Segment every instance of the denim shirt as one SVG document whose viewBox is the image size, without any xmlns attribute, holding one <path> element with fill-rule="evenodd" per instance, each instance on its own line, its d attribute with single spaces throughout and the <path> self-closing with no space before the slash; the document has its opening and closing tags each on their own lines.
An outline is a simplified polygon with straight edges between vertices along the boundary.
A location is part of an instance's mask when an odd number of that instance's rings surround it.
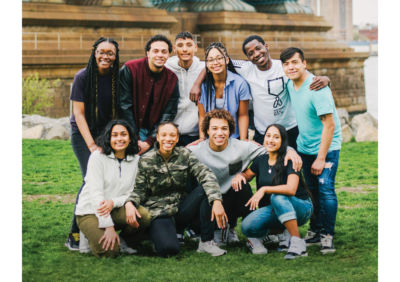
<svg viewBox="0 0 400 282">
<path fill-rule="evenodd" d="M 237 138 L 239 137 L 238 118 L 239 102 L 242 100 L 251 100 L 251 95 L 250 88 L 246 80 L 239 75 L 227 70 L 227 76 L 222 98 L 224 102 L 223 104 L 223 108 L 230 112 L 233 117 L 235 121 L 236 130 L 232 137 Z M 212 100 L 209 108 L 208 102 L 205 83 L 203 83 L 201 87 L 201 93 L 200 104 L 202 104 L 206 112 L 208 112 L 216 108 L 215 103 L 215 89 L 212 85 Z"/>
</svg>

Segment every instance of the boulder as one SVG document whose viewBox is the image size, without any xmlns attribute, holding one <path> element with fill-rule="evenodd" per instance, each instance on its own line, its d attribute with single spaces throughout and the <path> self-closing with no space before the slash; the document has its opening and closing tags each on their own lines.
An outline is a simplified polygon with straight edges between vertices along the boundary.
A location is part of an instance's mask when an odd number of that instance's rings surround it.
<svg viewBox="0 0 400 282">
<path fill-rule="evenodd" d="M 337 111 L 338 115 L 341 125 L 342 126 L 343 126 L 350 123 L 349 115 L 346 109 L 344 108 L 337 108 Z"/>
<path fill-rule="evenodd" d="M 56 124 L 48 131 L 44 139 L 48 140 L 55 139 L 62 139 L 66 140 L 69 138 L 69 134 L 66 128 L 61 125 Z"/>
<path fill-rule="evenodd" d="M 346 125 L 342 126 L 341 131 L 342 129 L 342 143 L 350 142 L 352 140 L 353 134 L 351 127 L 349 125 L 345 124 Z"/>
<path fill-rule="evenodd" d="M 369 123 L 364 123 L 366 124 L 361 124 L 358 128 L 355 137 L 356 142 L 371 141 L 378 141 L 378 131 L 375 126 Z"/>
<path fill-rule="evenodd" d="M 378 122 L 377 121 L 372 115 L 367 112 L 365 112 L 365 113 L 354 116 L 352 120 L 351 121 L 351 125 L 352 129 L 356 132 L 358 132 L 358 128 L 362 125 L 369 125 L 376 128 L 378 126 Z"/>
<path fill-rule="evenodd" d="M 29 128 L 25 130 L 23 130 L 22 134 L 22 138 L 25 139 L 41 139 L 42 136 L 44 131 L 44 126 L 40 124 L 33 127 Z"/>
</svg>

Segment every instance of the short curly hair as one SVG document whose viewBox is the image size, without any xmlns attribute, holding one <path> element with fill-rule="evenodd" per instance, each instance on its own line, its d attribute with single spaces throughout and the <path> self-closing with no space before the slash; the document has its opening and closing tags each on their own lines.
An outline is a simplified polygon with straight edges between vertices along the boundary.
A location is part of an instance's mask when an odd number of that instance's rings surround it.
<svg viewBox="0 0 400 282">
<path fill-rule="evenodd" d="M 230 134 L 229 133 L 230 137 L 235 131 L 235 122 L 233 117 L 227 110 L 223 109 L 214 109 L 207 113 L 204 118 L 201 127 L 202 131 L 207 138 L 209 137 L 207 132 L 209 128 L 211 119 L 215 118 L 216 119 L 222 119 L 227 121 L 228 123 Z"/>
<path fill-rule="evenodd" d="M 166 36 L 159 34 L 157 34 L 150 38 L 146 43 L 145 48 L 145 52 L 146 52 L 150 51 L 151 47 L 151 44 L 155 42 L 160 41 L 165 42 L 168 46 L 168 50 L 170 54 L 172 52 L 173 47 L 171 42 Z"/>
</svg>

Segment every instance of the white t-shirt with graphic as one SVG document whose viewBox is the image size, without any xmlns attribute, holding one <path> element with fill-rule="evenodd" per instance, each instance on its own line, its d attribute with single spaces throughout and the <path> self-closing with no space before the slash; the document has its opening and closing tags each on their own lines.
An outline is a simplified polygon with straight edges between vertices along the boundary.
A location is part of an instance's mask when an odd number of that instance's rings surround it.
<svg viewBox="0 0 400 282">
<path fill-rule="evenodd" d="M 297 125 L 295 117 L 286 87 L 288 79 L 284 73 L 281 61 L 272 59 L 272 65 L 270 69 L 266 71 L 259 70 L 256 65 L 249 61 L 232 60 L 237 72 L 246 79 L 250 86 L 253 101 L 254 119 L 255 127 L 260 134 L 264 134 L 265 131 L 268 125 L 275 123 L 283 125 L 287 130 L 291 129 Z"/>
</svg>

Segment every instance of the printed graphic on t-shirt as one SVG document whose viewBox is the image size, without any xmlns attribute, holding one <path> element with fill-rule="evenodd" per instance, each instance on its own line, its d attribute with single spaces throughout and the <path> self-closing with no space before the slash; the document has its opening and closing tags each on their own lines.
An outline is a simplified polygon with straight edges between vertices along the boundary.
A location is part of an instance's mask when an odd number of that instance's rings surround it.
<svg viewBox="0 0 400 282">
<path fill-rule="evenodd" d="M 285 108 L 285 106 L 283 102 L 280 97 L 281 94 L 284 93 L 285 89 L 285 84 L 284 77 L 282 76 L 274 79 L 268 80 L 267 81 L 268 94 L 275 97 L 274 103 L 273 104 L 274 116 L 276 116 L 280 115 L 284 112 Z"/>
</svg>

